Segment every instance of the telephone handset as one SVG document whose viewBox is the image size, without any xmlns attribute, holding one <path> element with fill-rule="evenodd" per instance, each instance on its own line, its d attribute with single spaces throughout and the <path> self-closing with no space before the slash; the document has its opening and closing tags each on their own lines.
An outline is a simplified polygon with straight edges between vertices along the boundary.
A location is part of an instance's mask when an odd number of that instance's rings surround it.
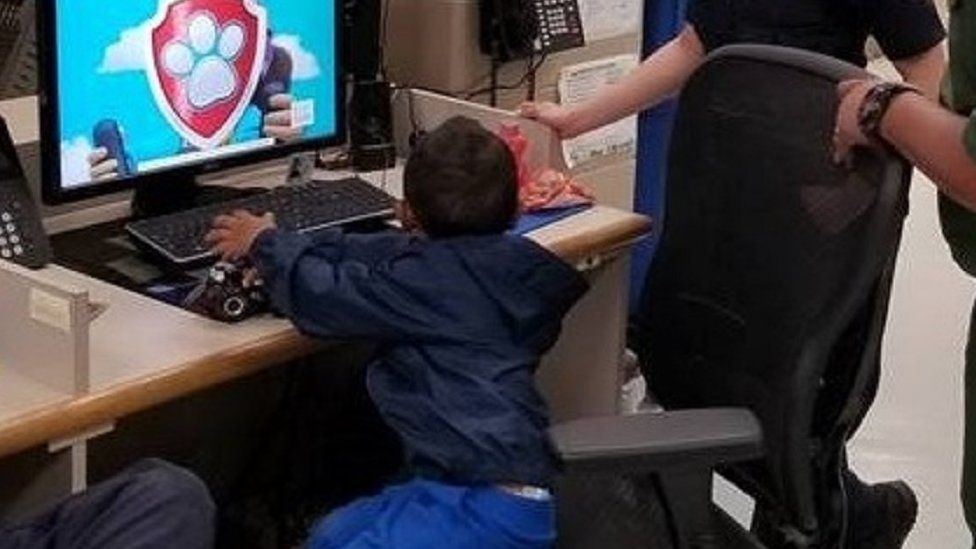
<svg viewBox="0 0 976 549">
<path fill-rule="evenodd" d="M 584 36 L 578 0 L 481 0 L 481 48 L 484 53 L 497 56 L 500 62 L 529 56 L 534 53 L 548 53 L 584 46 Z"/>
<path fill-rule="evenodd" d="M 52 258 L 50 243 L 42 225 L 40 213 L 29 191 L 26 179 L 5 121 L 0 116 L 0 260 L 11 261 L 32 269 L 38 269 L 48 264 Z"/>
</svg>

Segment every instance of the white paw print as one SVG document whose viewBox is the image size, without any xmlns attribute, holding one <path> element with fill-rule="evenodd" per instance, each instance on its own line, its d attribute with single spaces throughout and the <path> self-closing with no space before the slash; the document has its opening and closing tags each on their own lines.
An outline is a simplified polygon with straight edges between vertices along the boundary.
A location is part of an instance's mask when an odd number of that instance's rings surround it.
<svg viewBox="0 0 976 549">
<path fill-rule="evenodd" d="M 162 50 L 162 61 L 164 69 L 173 76 L 180 79 L 187 79 L 186 88 L 190 105 L 197 109 L 204 109 L 218 102 L 233 97 L 238 85 L 238 79 L 232 62 L 243 49 L 245 37 L 243 28 L 238 23 L 230 23 L 219 29 L 215 18 L 209 11 L 201 10 L 194 14 L 188 28 L 187 42 L 177 40 L 167 44 Z"/>
</svg>

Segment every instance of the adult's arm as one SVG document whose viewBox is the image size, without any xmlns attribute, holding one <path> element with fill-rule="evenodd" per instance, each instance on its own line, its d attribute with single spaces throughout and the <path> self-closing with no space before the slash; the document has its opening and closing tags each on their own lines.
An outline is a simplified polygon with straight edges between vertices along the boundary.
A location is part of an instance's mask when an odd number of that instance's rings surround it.
<svg viewBox="0 0 976 549">
<path fill-rule="evenodd" d="M 572 106 L 563 106 L 546 103 L 529 103 L 522 105 L 521 112 L 524 116 L 535 119 L 552 127 L 564 138 L 571 138 L 614 122 L 653 106 L 678 93 L 689 78 L 703 61 L 705 54 L 704 46 L 692 26 L 686 25 L 679 35 L 653 53 L 633 71 L 614 84 L 606 87 L 588 100 Z"/>
<path fill-rule="evenodd" d="M 903 94 L 894 100 L 881 124 L 881 136 L 928 176 L 947 196 L 976 211 L 976 163 L 973 156 L 976 152 L 976 122 L 954 113 L 923 97 L 912 94 Z"/>
</svg>

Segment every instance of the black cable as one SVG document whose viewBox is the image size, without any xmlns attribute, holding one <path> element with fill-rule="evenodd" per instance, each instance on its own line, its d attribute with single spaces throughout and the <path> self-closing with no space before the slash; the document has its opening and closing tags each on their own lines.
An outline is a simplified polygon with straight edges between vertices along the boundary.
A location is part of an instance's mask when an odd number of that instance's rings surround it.
<svg viewBox="0 0 976 549">
<path fill-rule="evenodd" d="M 537 71 L 541 66 L 534 70 L 530 70 L 528 80 L 528 90 L 526 96 L 526 101 L 534 101 L 536 95 Z M 530 54 L 529 61 L 529 65 L 531 69 L 534 59 L 535 52 L 534 51 Z"/>
<path fill-rule="evenodd" d="M 381 17 L 381 21 L 379 55 L 380 74 L 384 82 L 388 80 L 387 62 L 386 55 L 388 40 L 388 25 L 390 9 L 390 5 L 395 0 L 381 0 L 383 3 L 383 12 Z"/>
<path fill-rule="evenodd" d="M 408 91 L 407 102 L 408 100 L 408 104 L 409 122 L 410 120 L 412 134 L 417 134 L 421 129 L 418 121 L 416 116 L 415 107 L 415 100 L 412 92 Z"/>
<path fill-rule="evenodd" d="M 415 90 L 424 91 L 463 100 L 469 100 L 475 97 L 491 92 L 493 87 L 491 85 L 467 91 L 457 92 L 452 92 L 427 86 L 420 86 L 401 84 L 397 84 L 393 86 L 394 91 L 409 90 Z M 502 84 L 494 86 L 494 90 L 511 90 L 520 88 L 524 85 L 531 79 L 534 84 L 536 74 L 547 59 L 548 52 L 543 52 L 542 56 L 528 67 L 523 75 L 514 84 Z M 490 73 L 476 80 L 477 83 L 491 77 Z"/>
<path fill-rule="evenodd" d="M 489 93 L 489 102 L 490 106 L 495 107 L 497 106 L 498 85 L 499 73 L 501 64 L 498 59 L 498 56 L 493 55 L 491 59 L 491 67 Z"/>
<path fill-rule="evenodd" d="M 548 52 L 543 52 L 539 59 L 534 65 L 529 67 L 519 80 L 513 84 L 505 85 L 495 85 L 482 88 L 471 91 L 461 97 L 466 100 L 488 93 L 493 93 L 502 90 L 511 90 L 520 88 L 525 85 L 529 78 L 534 76 L 538 70 L 547 59 Z"/>
</svg>

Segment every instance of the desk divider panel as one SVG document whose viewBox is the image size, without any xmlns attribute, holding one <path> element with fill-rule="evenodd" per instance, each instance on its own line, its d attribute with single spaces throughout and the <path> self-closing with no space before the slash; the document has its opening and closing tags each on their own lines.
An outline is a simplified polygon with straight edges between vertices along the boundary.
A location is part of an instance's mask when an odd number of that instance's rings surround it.
<svg viewBox="0 0 976 549">
<path fill-rule="evenodd" d="M 56 281 L 46 270 L 32 271 L 8 262 L 0 261 L 0 394 L 11 387 L 4 388 L 5 381 L 14 383 L 18 379 L 26 379 L 67 396 L 85 393 L 89 387 L 89 326 L 96 312 L 89 301 L 87 291 Z"/>
<path fill-rule="evenodd" d="M 422 90 L 407 89 L 395 94 L 393 101 L 393 115 L 395 134 L 394 138 L 398 154 L 403 157 L 408 157 L 410 151 L 409 140 L 414 128 L 430 131 L 445 121 L 455 116 L 463 116 L 477 120 L 489 130 L 496 132 L 504 125 L 517 124 L 529 142 L 527 162 L 531 170 L 548 167 L 565 171 L 566 167 L 563 158 L 560 142 L 549 128 L 539 123 L 522 117 L 513 112 L 490 107 Z"/>
</svg>

